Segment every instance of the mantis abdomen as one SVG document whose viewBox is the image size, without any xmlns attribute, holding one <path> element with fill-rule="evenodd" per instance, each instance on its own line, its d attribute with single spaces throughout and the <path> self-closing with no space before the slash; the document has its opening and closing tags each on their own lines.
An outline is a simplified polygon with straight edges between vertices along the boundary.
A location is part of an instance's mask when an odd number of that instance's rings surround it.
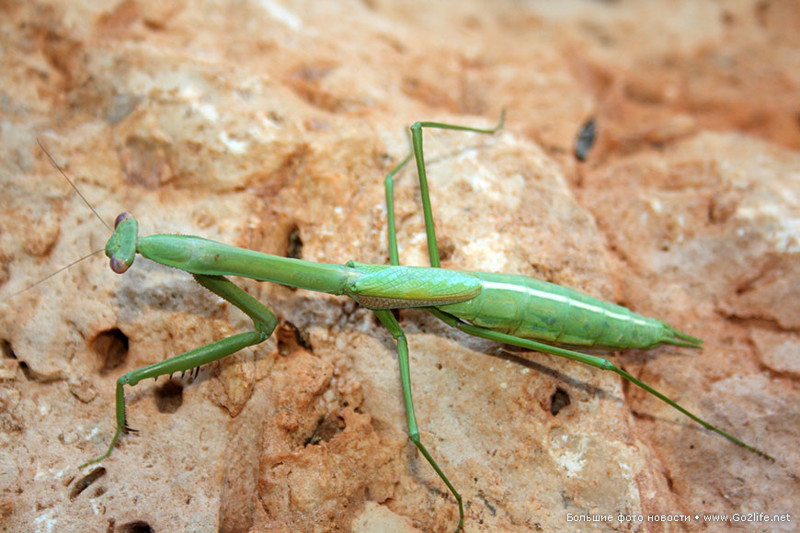
<svg viewBox="0 0 800 533">
<path fill-rule="evenodd" d="M 614 349 L 638 348 L 647 349 L 663 343 L 696 348 L 703 344 L 700 340 L 680 332 L 662 321 L 638 314 L 624 307 L 592 297 L 576 290 L 522 275 L 461 271 L 433 268 L 361 264 L 350 261 L 347 266 L 359 272 L 350 290 L 343 291 L 363 305 L 375 309 L 390 309 L 408 307 L 432 307 L 477 326 L 513 336 L 556 344 Z"/>
<path fill-rule="evenodd" d="M 663 343 L 697 347 L 701 341 L 679 332 L 664 322 L 635 313 L 624 307 L 598 299 L 569 288 L 521 275 L 474 272 L 469 272 L 481 281 L 481 293 L 472 299 L 438 307 L 443 311 L 478 326 L 524 338 L 565 345 L 585 346 L 611 349 L 638 348 L 647 349 Z"/>
</svg>

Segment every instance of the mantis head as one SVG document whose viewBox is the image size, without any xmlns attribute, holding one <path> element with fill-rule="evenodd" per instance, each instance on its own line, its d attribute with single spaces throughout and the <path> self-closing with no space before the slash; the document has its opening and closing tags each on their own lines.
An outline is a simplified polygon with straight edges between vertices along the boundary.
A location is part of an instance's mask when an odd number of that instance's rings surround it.
<svg viewBox="0 0 800 533">
<path fill-rule="evenodd" d="M 132 265 L 135 258 L 138 232 L 138 223 L 134 217 L 128 212 L 123 212 L 116 217 L 114 232 L 107 242 L 105 248 L 105 254 L 110 260 L 110 267 L 115 273 L 122 274 Z"/>
</svg>

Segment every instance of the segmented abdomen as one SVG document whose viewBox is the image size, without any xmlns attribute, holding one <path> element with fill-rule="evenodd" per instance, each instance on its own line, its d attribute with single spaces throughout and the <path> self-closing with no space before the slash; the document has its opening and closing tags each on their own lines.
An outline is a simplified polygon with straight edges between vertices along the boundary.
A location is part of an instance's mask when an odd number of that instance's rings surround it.
<svg viewBox="0 0 800 533">
<path fill-rule="evenodd" d="M 468 301 L 440 306 L 439 309 L 476 325 L 515 336 L 561 344 L 610 348 L 648 348 L 663 342 L 670 342 L 672 328 L 660 321 L 637 314 L 624 307 L 592 297 L 574 290 L 526 276 L 475 272 L 468 272 L 481 279 L 482 287 L 480 295 Z"/>
</svg>

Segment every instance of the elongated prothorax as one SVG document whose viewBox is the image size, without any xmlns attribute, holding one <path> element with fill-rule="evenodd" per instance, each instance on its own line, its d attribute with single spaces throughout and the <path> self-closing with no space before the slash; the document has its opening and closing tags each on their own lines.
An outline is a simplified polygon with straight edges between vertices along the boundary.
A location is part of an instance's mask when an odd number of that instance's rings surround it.
<svg viewBox="0 0 800 533">
<path fill-rule="evenodd" d="M 284 285 L 337 295 L 344 294 L 347 286 L 359 273 L 343 265 L 316 263 L 291 258 L 287 258 L 241 248 L 194 236 L 182 235 L 153 235 L 139 238 L 136 250 L 143 256 L 156 262 L 195 274 L 208 275 L 232 275 L 252 278 L 258 280 L 279 283 Z"/>
</svg>

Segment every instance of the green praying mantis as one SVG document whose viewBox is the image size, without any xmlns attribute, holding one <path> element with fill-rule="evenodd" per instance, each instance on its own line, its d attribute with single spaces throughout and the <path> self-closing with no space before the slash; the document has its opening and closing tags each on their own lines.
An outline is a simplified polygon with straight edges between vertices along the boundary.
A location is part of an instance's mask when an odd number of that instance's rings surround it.
<svg viewBox="0 0 800 533">
<path fill-rule="evenodd" d="M 665 323 L 571 289 L 526 276 L 441 269 L 423 154 L 423 128 L 453 130 L 492 135 L 504 126 L 505 111 L 495 127 L 487 129 L 434 122 L 417 122 L 410 127 L 412 150 L 385 178 L 390 266 L 349 262 L 343 265 L 323 264 L 266 254 L 194 236 L 166 234 L 139 236 L 137 220 L 128 213 L 119 214 L 105 249 L 112 271 L 122 274 L 132 267 L 136 254 L 156 262 L 188 272 L 201 285 L 240 309 L 252 320 L 254 329 L 198 347 L 160 362 L 125 373 L 116 382 L 116 429 L 105 453 L 81 465 L 86 466 L 108 458 L 123 433 L 127 432 L 124 386 L 133 386 L 145 379 L 189 371 L 267 340 L 278 325 L 277 317 L 267 307 L 225 277 L 233 275 L 336 295 L 346 295 L 373 312 L 396 340 L 409 437 L 457 501 L 459 516 L 456 532 L 464 528 L 464 506 L 461 495 L 422 442 L 412 399 L 408 341 L 392 309 L 422 308 L 449 325 L 465 333 L 501 343 L 570 359 L 616 374 L 658 398 L 713 432 L 771 461 L 773 457 L 709 423 L 603 357 L 577 352 L 578 347 L 612 350 L 631 348 L 648 349 L 664 344 L 700 349 L 702 341 L 679 331 Z M 394 178 L 413 158 L 416 164 L 426 231 L 430 267 L 400 266 L 397 242 L 394 206 Z"/>
</svg>

